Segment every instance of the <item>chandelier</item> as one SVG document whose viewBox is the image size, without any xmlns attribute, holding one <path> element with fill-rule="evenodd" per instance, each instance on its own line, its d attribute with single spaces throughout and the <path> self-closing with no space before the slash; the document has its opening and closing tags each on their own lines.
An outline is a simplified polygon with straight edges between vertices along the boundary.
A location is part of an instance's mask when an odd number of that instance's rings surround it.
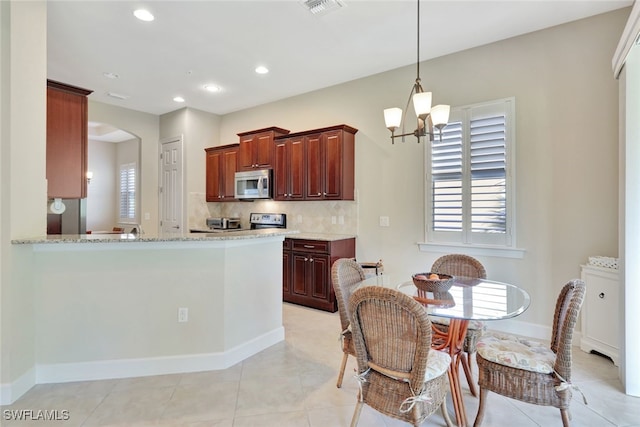
<svg viewBox="0 0 640 427">
<path fill-rule="evenodd" d="M 395 138 L 401 137 L 404 143 L 404 136 L 414 135 L 420 143 L 422 137 L 428 136 L 432 142 L 434 135 L 434 128 L 437 129 L 440 139 L 442 138 L 442 130 L 447 124 L 449 116 L 450 105 L 437 105 L 431 108 L 432 93 L 424 91 L 421 84 L 420 73 L 420 0 L 417 0 L 417 60 L 416 64 L 417 72 L 417 76 L 414 84 L 411 90 L 404 114 L 402 108 L 389 108 L 384 110 L 384 114 L 386 126 L 391 132 L 392 145 Z M 417 128 L 412 132 L 405 133 L 404 128 L 406 112 L 412 99 L 414 108 L 417 118 Z M 397 135 L 394 133 L 400 126 L 402 122 L 402 133 Z"/>
</svg>

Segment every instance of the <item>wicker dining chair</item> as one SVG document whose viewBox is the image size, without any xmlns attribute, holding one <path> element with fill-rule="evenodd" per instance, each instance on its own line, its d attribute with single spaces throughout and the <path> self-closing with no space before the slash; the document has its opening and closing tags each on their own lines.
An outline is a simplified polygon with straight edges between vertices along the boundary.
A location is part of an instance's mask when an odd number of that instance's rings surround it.
<svg viewBox="0 0 640 427">
<path fill-rule="evenodd" d="M 486 271 L 481 262 L 470 256 L 462 254 L 449 254 L 440 257 L 432 265 L 430 272 L 447 274 L 454 276 L 460 276 L 486 279 Z M 472 373 L 472 358 L 476 350 L 476 344 L 485 329 L 485 324 L 480 321 L 470 321 L 468 327 L 461 356 L 461 361 L 470 391 L 473 396 L 478 396 Z M 431 320 L 438 328 L 444 332 L 448 331 L 448 319 L 439 317 L 432 317 Z"/>
<path fill-rule="evenodd" d="M 586 288 L 584 281 L 574 279 L 566 284 L 561 290 L 556 303 L 550 346 L 546 347 L 541 343 L 509 335 L 487 334 L 479 340 L 477 358 L 479 373 L 480 401 L 474 427 L 479 427 L 483 421 L 487 400 L 488 391 L 525 402 L 546 406 L 552 406 L 560 409 L 563 426 L 569 426 L 570 417 L 569 408 L 572 392 L 571 378 L 572 358 L 572 338 L 574 329 L 585 294 Z"/>
<path fill-rule="evenodd" d="M 336 297 L 341 325 L 341 331 L 340 336 L 343 354 L 340 370 L 337 382 L 337 388 L 341 387 L 348 356 L 350 355 L 355 357 L 355 349 L 353 345 L 350 325 L 349 300 L 356 284 L 365 279 L 365 271 L 354 259 L 346 258 L 342 258 L 335 261 L 332 267 L 331 275 L 332 283 Z"/>
<path fill-rule="evenodd" d="M 431 323 L 424 307 L 410 297 L 394 289 L 375 286 L 367 286 L 355 290 L 350 300 L 350 310 L 352 314 L 352 333 L 356 354 L 358 379 L 360 386 L 356 408 L 353 415 L 351 426 L 357 425 L 364 403 L 386 415 L 418 426 L 440 407 L 447 426 L 453 426 L 446 408 L 445 397 L 449 388 L 447 371 L 451 360 L 448 354 L 431 348 Z"/>
</svg>

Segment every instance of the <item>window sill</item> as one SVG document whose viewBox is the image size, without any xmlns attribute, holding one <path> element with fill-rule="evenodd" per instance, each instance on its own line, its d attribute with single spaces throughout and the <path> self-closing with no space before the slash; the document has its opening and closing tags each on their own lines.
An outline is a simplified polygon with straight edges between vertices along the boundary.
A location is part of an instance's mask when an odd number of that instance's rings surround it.
<svg viewBox="0 0 640 427">
<path fill-rule="evenodd" d="M 506 258 L 520 259 L 524 258 L 525 249 L 486 245 L 474 245 L 450 243 L 447 244 L 443 243 L 418 242 L 419 249 L 423 252 L 434 252 L 455 253 L 462 252 L 471 256 L 490 256 Z"/>
</svg>

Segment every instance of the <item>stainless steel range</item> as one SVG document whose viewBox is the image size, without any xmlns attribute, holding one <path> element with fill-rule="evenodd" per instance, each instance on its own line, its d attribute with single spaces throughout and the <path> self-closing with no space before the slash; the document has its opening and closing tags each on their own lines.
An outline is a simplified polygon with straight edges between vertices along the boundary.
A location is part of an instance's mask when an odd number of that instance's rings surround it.
<svg viewBox="0 0 640 427">
<path fill-rule="evenodd" d="M 257 229 L 280 228 L 286 228 L 286 214 L 280 213 L 250 213 L 250 229 Z"/>
</svg>

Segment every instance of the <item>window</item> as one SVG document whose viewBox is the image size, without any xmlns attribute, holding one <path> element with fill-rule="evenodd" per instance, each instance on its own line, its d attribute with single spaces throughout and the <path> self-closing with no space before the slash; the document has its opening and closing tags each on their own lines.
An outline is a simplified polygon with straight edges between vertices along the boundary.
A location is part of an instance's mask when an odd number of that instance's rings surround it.
<svg viewBox="0 0 640 427">
<path fill-rule="evenodd" d="M 121 222 L 135 221 L 136 217 L 136 162 L 132 163 L 122 164 L 120 167 L 120 201 L 119 216 Z"/>
<path fill-rule="evenodd" d="M 443 130 L 442 139 L 436 136 L 431 144 L 431 150 L 427 150 L 426 220 L 427 241 L 432 243 L 476 245 L 493 245 L 509 247 L 513 245 L 512 226 L 514 219 L 513 200 L 513 167 L 515 98 L 494 101 L 452 109 L 449 123 Z"/>
</svg>

